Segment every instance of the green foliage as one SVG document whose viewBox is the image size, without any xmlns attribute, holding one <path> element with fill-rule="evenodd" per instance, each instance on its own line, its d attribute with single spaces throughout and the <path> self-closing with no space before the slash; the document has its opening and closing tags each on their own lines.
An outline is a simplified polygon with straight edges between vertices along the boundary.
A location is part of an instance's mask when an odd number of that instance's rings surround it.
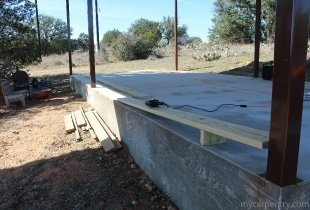
<svg viewBox="0 0 310 210">
<path fill-rule="evenodd" d="M 104 49 L 105 47 L 109 47 L 119 38 L 117 37 L 123 34 L 118 30 L 116 29 L 113 30 L 107 31 L 104 35 L 102 40 L 100 44 L 102 49 Z"/>
<path fill-rule="evenodd" d="M 54 62 L 54 65 L 58 66 L 63 65 L 65 64 L 61 61 L 59 60 L 58 60 Z"/>
<path fill-rule="evenodd" d="M 82 33 L 80 33 L 76 41 L 76 46 L 74 46 L 75 49 L 79 49 L 85 51 L 89 49 L 89 41 L 88 34 Z"/>
<path fill-rule="evenodd" d="M 129 30 L 129 33 L 134 36 L 136 37 L 140 37 L 146 41 L 150 43 L 148 44 L 155 46 L 161 38 L 162 36 L 158 22 L 152 21 L 145 19 L 142 18 L 134 22 Z"/>
<path fill-rule="evenodd" d="M 35 48 L 36 44 L 36 40 L 35 31 L 31 28 L 31 24 L 32 17 L 34 13 L 34 4 L 27 0 L 1 0 L 0 3 L 0 73 L 1 79 L 7 78 L 14 70 L 16 65 L 33 62 L 37 57 L 36 49 Z"/>
<path fill-rule="evenodd" d="M 59 40 L 68 38 L 67 37 L 67 27 L 66 22 L 60 19 L 45 15 L 39 15 L 40 29 L 40 35 L 42 40 L 51 41 L 57 39 Z"/>
<path fill-rule="evenodd" d="M 199 37 L 189 37 L 187 41 L 187 44 L 199 44 L 203 42 L 201 38 Z"/>
<path fill-rule="evenodd" d="M 254 0 L 216 0 L 214 4 L 216 13 L 215 17 L 212 21 L 214 22 L 214 26 L 211 30 L 209 38 L 211 42 L 215 42 L 216 43 L 220 42 L 229 43 L 249 43 L 253 42 L 254 35 L 255 31 L 255 19 L 253 15 L 254 5 Z"/>
<path fill-rule="evenodd" d="M 266 0 L 262 1 L 262 40 L 267 42 L 274 41 L 275 36 L 276 14 L 276 0 Z"/>
<path fill-rule="evenodd" d="M 60 19 L 45 15 L 39 15 L 40 28 L 40 32 L 42 48 L 42 53 L 46 55 L 55 54 L 59 54 L 63 53 L 67 51 L 67 27 L 66 22 L 65 22 Z M 73 50 L 76 45 L 75 46 L 76 41 L 73 41 Z M 35 20 L 33 20 L 33 27 L 35 27 Z"/>
<path fill-rule="evenodd" d="M 222 57 L 221 56 L 220 54 L 212 53 L 213 54 L 209 53 L 198 57 L 193 56 L 195 57 L 192 57 L 196 60 L 201 61 L 211 61 L 218 60 Z"/>
<path fill-rule="evenodd" d="M 160 24 L 161 31 L 162 33 L 162 37 L 168 40 L 168 45 L 170 42 L 174 37 L 174 18 L 167 16 L 169 17 L 164 17 L 161 23 Z M 182 25 L 181 27 L 178 27 L 178 36 L 181 37 L 187 37 L 187 31 L 188 29 L 186 25 Z"/>
<path fill-rule="evenodd" d="M 212 20 L 214 25 L 211 29 L 209 34 L 209 38 L 210 42 L 217 43 L 251 43 L 254 41 L 255 31 L 255 0 L 215 0 L 214 4 L 215 8 L 215 16 Z M 262 22 L 261 26 L 262 36 L 262 40 L 265 41 L 274 40 L 275 24 L 275 18 L 276 0 L 265 0 L 262 4 Z"/>
<path fill-rule="evenodd" d="M 33 46 L 35 46 L 35 31 L 31 28 L 30 24 L 33 13 L 34 14 L 33 5 L 30 1 L 24 0 L 2 0 L 0 3 L 0 61 L 8 60 L 13 60 L 16 62 L 23 63 L 30 62 L 36 59 L 36 55 L 33 52 Z"/>
<path fill-rule="evenodd" d="M 117 40 L 116 41 L 112 46 L 112 53 L 118 60 L 127 61 L 131 60 L 144 59 L 148 58 L 150 54 L 151 54 L 153 49 L 153 45 L 148 41 L 143 39 L 142 37 L 136 37 L 131 35 L 125 34 L 123 35 L 119 35 Z"/>
</svg>

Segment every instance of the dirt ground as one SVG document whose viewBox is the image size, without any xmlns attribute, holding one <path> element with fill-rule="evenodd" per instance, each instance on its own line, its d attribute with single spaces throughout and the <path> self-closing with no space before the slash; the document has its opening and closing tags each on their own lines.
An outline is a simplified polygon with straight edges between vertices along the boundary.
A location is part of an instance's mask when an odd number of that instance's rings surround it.
<svg viewBox="0 0 310 210">
<path fill-rule="evenodd" d="M 99 143 L 90 138 L 90 134 L 84 133 L 82 141 L 76 142 L 74 133 L 67 136 L 64 131 L 63 117 L 81 106 L 86 110 L 90 109 L 87 103 L 70 89 L 67 76 L 58 76 L 51 77 L 52 87 L 55 92 L 50 99 L 38 101 L 33 99 L 27 102 L 28 106 L 24 110 L 18 102 L 8 109 L 4 105 L 2 96 L 0 100 L 0 209 L 105 209 L 109 210 L 128 209 L 164 209 L 173 210 L 177 208 L 169 198 L 157 188 L 142 170 L 135 164 L 126 147 L 122 150 L 109 154 L 105 154 Z"/>
</svg>

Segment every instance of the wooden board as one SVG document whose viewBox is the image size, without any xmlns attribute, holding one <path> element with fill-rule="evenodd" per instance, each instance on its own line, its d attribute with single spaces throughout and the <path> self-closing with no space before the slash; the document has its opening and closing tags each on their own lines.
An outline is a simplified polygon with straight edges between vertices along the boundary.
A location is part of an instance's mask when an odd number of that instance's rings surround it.
<svg viewBox="0 0 310 210">
<path fill-rule="evenodd" d="M 66 115 L 64 118 L 65 128 L 66 133 L 70 133 L 75 131 L 75 128 L 71 117 L 71 113 L 70 115 Z"/>
<path fill-rule="evenodd" d="M 78 110 L 74 112 L 76 120 L 78 126 L 81 127 L 86 126 L 87 124 L 80 110 Z"/>
<path fill-rule="evenodd" d="M 173 109 L 168 107 L 163 106 L 152 108 L 146 106 L 144 101 L 131 98 L 119 98 L 118 101 L 127 105 L 143 110 L 162 117 L 182 123 L 219 136 L 261 149 L 268 148 L 269 135 L 268 132 L 263 131 L 231 123 L 191 113 Z"/>
<path fill-rule="evenodd" d="M 86 128 L 88 131 L 91 127 L 85 115 L 85 112 L 83 108 L 81 107 L 79 107 L 80 110 L 85 120 L 87 125 L 86 124 Z"/>
<path fill-rule="evenodd" d="M 97 136 L 97 137 L 105 151 L 108 152 L 114 149 L 115 149 L 115 147 L 113 143 L 108 135 L 105 131 L 104 129 L 93 113 L 94 112 L 86 112 L 85 114 L 90 124 L 94 131 Z"/>
<path fill-rule="evenodd" d="M 75 117 L 74 112 L 72 112 L 71 115 L 73 123 L 76 129 L 75 130 L 76 140 L 81 140 L 81 137 L 79 133 L 78 127 L 76 122 L 76 118 Z"/>
<path fill-rule="evenodd" d="M 117 149 L 121 149 L 122 147 L 122 146 L 118 140 L 108 127 L 96 111 L 93 111 L 93 113 L 104 129 L 114 144 L 116 148 Z"/>
<path fill-rule="evenodd" d="M 88 130 L 90 134 L 93 139 L 98 140 L 97 136 L 90 125 L 90 124 L 85 114 L 85 112 L 83 108 L 81 107 L 78 108 L 80 109 L 83 116 L 87 124 L 86 129 L 87 130 Z"/>
</svg>

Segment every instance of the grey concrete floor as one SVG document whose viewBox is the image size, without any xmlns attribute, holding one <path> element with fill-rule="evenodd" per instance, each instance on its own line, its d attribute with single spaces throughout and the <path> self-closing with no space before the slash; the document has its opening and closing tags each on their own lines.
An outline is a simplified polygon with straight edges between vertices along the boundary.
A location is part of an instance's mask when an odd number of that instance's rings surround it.
<svg viewBox="0 0 310 210">
<path fill-rule="evenodd" d="M 144 72 L 137 72 L 117 74 L 97 74 L 97 81 L 106 80 L 117 85 L 129 88 L 133 90 L 138 91 L 165 102 L 171 106 L 189 105 L 211 110 L 215 109 L 222 104 L 237 104 L 248 105 L 247 109 L 234 106 L 224 106 L 217 111 L 211 113 L 187 107 L 182 108 L 182 110 L 254 128 L 269 131 L 271 103 L 272 82 L 249 77 L 202 73 L 177 72 L 166 72 L 146 71 Z M 239 165 L 259 174 L 263 174 L 266 170 L 267 150 L 261 150 L 235 142 L 229 141 L 223 144 L 206 147 L 221 155 Z M 310 101 L 305 101 L 304 104 L 298 172 L 298 177 L 303 180 L 310 181 L 310 168 L 308 167 L 310 159 L 310 144 L 309 140 L 310 130 Z M 154 116 L 154 118 L 164 125 L 170 127 L 176 131 L 190 139 L 197 140 L 199 133 L 198 129 L 191 128 Z M 305 92 L 310 92 L 310 84 L 306 83 Z"/>
</svg>

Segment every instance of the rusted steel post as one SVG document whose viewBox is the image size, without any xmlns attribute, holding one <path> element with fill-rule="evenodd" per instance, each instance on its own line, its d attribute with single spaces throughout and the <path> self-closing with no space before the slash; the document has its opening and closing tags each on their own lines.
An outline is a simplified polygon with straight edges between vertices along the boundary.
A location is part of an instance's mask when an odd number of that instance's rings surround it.
<svg viewBox="0 0 310 210">
<path fill-rule="evenodd" d="M 302 115 L 305 78 L 306 59 L 307 51 L 310 0 L 277 0 L 276 30 L 275 43 L 275 55 L 273 84 L 272 103 L 270 131 L 270 137 L 266 178 L 272 182 L 282 187 L 297 183 L 297 171 Z"/>
<path fill-rule="evenodd" d="M 254 66 L 254 70 L 253 77 L 258 78 L 259 76 L 259 69 L 260 51 L 261 31 L 261 0 L 256 0 L 256 13 L 255 30 L 255 45 Z"/>
<path fill-rule="evenodd" d="M 38 12 L 38 5 L 37 0 L 35 0 L 36 14 L 37 31 L 38 41 L 38 57 L 41 63 L 42 59 L 41 46 L 41 41 L 40 30 L 40 26 Z"/>
<path fill-rule="evenodd" d="M 96 87 L 96 81 L 95 62 L 95 57 L 94 42 L 94 38 L 93 19 L 93 0 L 87 0 L 88 12 L 88 26 L 89 44 L 89 55 L 90 71 L 91 83 L 91 87 Z"/>
<path fill-rule="evenodd" d="M 174 54 L 174 58 L 175 70 L 178 71 L 178 5 L 177 0 L 175 0 L 175 7 L 174 24 L 174 33 L 175 41 L 174 46 L 175 44 L 174 48 L 175 46 L 174 52 L 175 50 Z"/>
<path fill-rule="evenodd" d="M 69 60 L 69 74 L 71 75 L 73 74 L 72 69 L 72 60 L 71 43 L 71 35 L 70 18 L 70 9 L 69 0 L 66 0 L 66 5 L 67 21 L 67 48 Z"/>
<path fill-rule="evenodd" d="M 96 16 L 96 26 L 97 40 L 97 44 L 98 54 L 100 50 L 100 44 L 99 29 L 99 25 L 98 10 L 98 4 L 97 0 L 95 0 L 95 4 Z"/>
</svg>

